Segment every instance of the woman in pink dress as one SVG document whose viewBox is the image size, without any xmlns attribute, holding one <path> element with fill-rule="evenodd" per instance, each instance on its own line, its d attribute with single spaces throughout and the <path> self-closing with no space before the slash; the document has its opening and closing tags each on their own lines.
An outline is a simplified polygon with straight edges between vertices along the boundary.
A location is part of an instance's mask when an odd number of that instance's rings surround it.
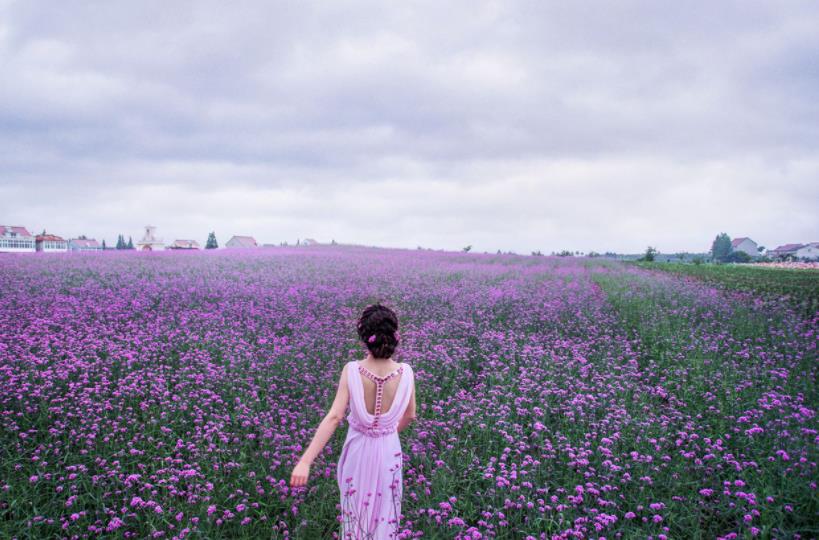
<svg viewBox="0 0 819 540">
<path fill-rule="evenodd" d="M 291 487 L 305 486 L 309 473 L 309 468 L 343 418 L 349 404 L 347 419 L 349 427 L 337 468 L 337 479 L 340 492 L 342 517 L 341 536 L 344 540 L 375 540 L 397 538 L 401 514 L 402 490 L 402 452 L 398 434 L 416 418 L 414 372 L 408 364 L 395 362 L 392 357 L 399 340 L 398 321 L 394 312 L 386 306 L 375 304 L 366 308 L 358 321 L 357 331 L 369 352 L 363 361 L 349 361 L 342 370 L 335 399 L 329 411 L 320 424 L 310 444 L 292 472 Z"/>
</svg>

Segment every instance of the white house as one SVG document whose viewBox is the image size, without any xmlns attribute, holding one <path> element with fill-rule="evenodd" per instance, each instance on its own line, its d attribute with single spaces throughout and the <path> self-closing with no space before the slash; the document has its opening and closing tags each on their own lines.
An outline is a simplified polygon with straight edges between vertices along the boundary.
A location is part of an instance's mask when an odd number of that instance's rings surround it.
<svg viewBox="0 0 819 540">
<path fill-rule="evenodd" d="M 774 258 L 778 258 L 795 257 L 797 251 L 805 246 L 803 244 L 793 243 L 782 245 L 772 250 L 768 250 L 767 253 L 768 256 Z"/>
<path fill-rule="evenodd" d="M 94 239 L 82 238 L 75 238 L 69 240 L 68 245 L 69 251 L 94 251 L 101 250 L 102 248 L 98 241 Z"/>
<path fill-rule="evenodd" d="M 740 237 L 732 240 L 732 251 L 740 251 L 744 252 L 750 256 L 755 257 L 759 256 L 758 246 L 756 242 L 746 237 Z"/>
<path fill-rule="evenodd" d="M 36 247 L 36 252 L 64 252 L 68 251 L 68 242 L 61 237 L 53 234 L 47 234 L 44 230 L 44 234 L 37 235 L 35 239 Z"/>
<path fill-rule="evenodd" d="M 36 248 L 35 245 L 35 237 L 28 232 L 24 226 L 16 226 L 0 225 L 0 252 L 34 252 Z"/>
<path fill-rule="evenodd" d="M 182 239 L 178 239 L 168 246 L 168 249 L 197 250 L 201 248 L 196 240 Z"/>
<path fill-rule="evenodd" d="M 259 246 L 256 241 L 253 237 L 247 236 L 237 236 L 235 235 L 224 245 L 228 248 L 255 248 Z"/>
<path fill-rule="evenodd" d="M 310 238 L 306 238 L 303 242 L 304 245 L 311 246 L 319 245 L 319 243 L 314 239 Z"/>
<path fill-rule="evenodd" d="M 819 242 L 811 242 L 804 245 L 800 248 L 796 250 L 795 255 L 798 259 L 804 259 L 819 260 Z"/>
<path fill-rule="evenodd" d="M 156 238 L 155 234 L 156 226 L 146 225 L 143 237 L 136 245 L 138 250 L 145 251 L 160 251 L 164 249 L 164 243 L 161 238 Z"/>
</svg>

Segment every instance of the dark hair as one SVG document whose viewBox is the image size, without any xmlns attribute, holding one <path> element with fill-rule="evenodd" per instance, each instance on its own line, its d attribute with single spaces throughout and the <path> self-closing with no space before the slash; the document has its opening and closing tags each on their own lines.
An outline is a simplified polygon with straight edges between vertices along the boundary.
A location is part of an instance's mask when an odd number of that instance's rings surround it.
<svg viewBox="0 0 819 540">
<path fill-rule="evenodd" d="M 390 359 L 398 344 L 398 320 L 394 311 L 386 306 L 377 303 L 367 307 L 363 312 L 357 323 L 357 331 L 360 338 L 375 358 Z"/>
</svg>

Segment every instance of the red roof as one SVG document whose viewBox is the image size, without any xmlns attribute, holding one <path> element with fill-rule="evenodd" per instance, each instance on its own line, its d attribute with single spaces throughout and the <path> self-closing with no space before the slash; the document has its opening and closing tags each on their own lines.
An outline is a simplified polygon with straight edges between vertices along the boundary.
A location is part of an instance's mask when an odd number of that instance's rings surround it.
<svg viewBox="0 0 819 540">
<path fill-rule="evenodd" d="M 48 241 L 65 241 L 63 238 L 56 235 L 50 234 L 47 234 L 43 235 L 38 235 L 36 236 L 36 240 L 37 242 Z"/>
<path fill-rule="evenodd" d="M 4 234 L 8 230 L 15 233 L 19 236 L 24 237 L 31 238 L 32 236 L 26 228 L 21 226 L 0 226 L 0 233 Z"/>
<path fill-rule="evenodd" d="M 805 246 L 796 242 L 792 244 L 787 244 L 780 246 L 771 251 L 778 252 L 784 252 L 795 251 Z"/>
<path fill-rule="evenodd" d="M 745 240 L 750 240 L 749 238 L 745 237 L 741 237 L 733 239 L 731 243 L 733 248 L 735 248 L 739 245 Z"/>
<path fill-rule="evenodd" d="M 97 240 L 93 239 L 71 239 L 69 242 L 78 247 L 95 248 L 101 247 Z"/>
<path fill-rule="evenodd" d="M 170 247 L 173 248 L 199 249 L 199 245 L 196 240 L 182 239 L 177 239 L 172 243 Z"/>
<path fill-rule="evenodd" d="M 241 236 L 235 235 L 225 244 L 232 244 L 237 247 L 257 247 L 257 242 L 253 237 L 247 236 Z"/>
</svg>

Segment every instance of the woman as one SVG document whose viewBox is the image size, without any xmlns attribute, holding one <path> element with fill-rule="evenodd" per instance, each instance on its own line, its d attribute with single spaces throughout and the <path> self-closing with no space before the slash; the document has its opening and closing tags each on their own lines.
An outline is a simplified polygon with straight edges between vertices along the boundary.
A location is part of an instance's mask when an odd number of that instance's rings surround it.
<svg viewBox="0 0 819 540">
<path fill-rule="evenodd" d="M 416 418 L 414 372 L 408 364 L 394 362 L 392 356 L 399 342 L 398 321 L 395 313 L 385 305 L 374 304 L 364 310 L 357 324 L 358 335 L 368 350 L 367 356 L 361 361 L 349 361 L 342 370 L 334 402 L 291 475 L 291 487 L 305 486 L 311 466 L 343 418 L 349 402 L 350 411 L 347 417 L 349 428 L 337 467 L 337 476 L 342 508 L 342 538 L 347 540 L 396 538 L 398 533 L 403 488 L 402 481 L 402 452 L 398 434 Z"/>
</svg>

